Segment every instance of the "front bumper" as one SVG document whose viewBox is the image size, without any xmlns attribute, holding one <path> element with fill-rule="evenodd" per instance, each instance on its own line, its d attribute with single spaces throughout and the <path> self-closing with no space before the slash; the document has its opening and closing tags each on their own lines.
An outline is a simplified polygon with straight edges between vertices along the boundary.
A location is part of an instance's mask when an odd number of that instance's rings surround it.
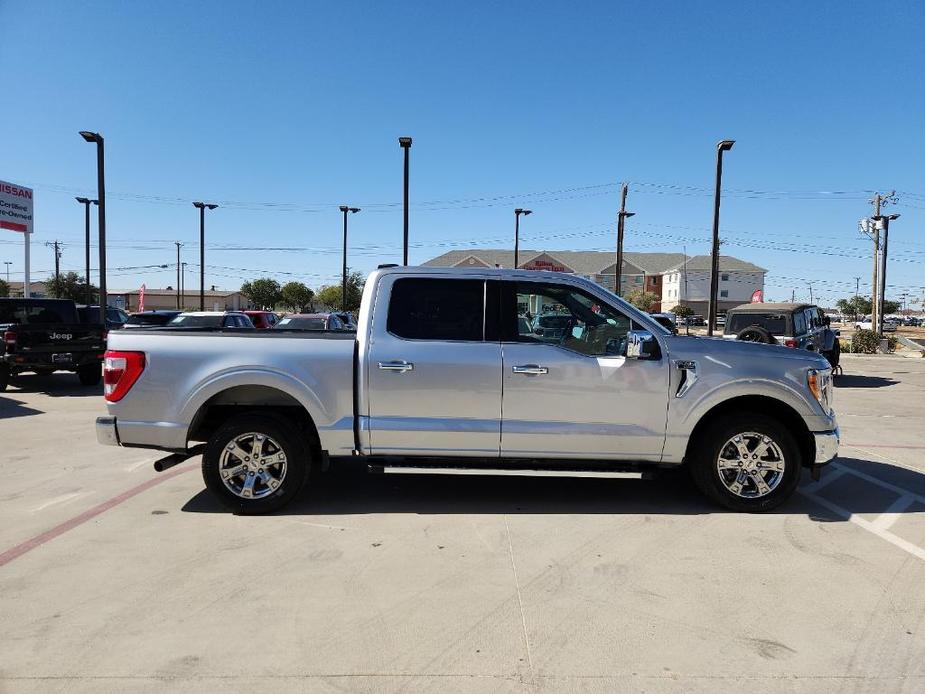
<svg viewBox="0 0 925 694">
<path fill-rule="evenodd" d="M 838 454 L 840 439 L 840 432 L 837 426 L 833 431 L 819 432 L 813 432 L 815 443 L 815 464 L 819 465 L 827 463 L 834 459 Z"/>
<path fill-rule="evenodd" d="M 120 445 L 115 417 L 106 416 L 96 418 L 96 433 L 98 444 L 116 446 Z"/>
</svg>

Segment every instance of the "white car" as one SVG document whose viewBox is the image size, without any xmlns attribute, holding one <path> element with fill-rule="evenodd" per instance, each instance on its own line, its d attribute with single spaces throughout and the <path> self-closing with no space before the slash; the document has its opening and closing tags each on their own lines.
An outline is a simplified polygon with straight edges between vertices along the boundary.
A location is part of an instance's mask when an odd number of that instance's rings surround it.
<svg viewBox="0 0 925 694">
<path fill-rule="evenodd" d="M 869 318 L 864 320 L 855 322 L 854 326 L 856 330 L 874 330 L 874 326 Z M 889 321 L 883 321 L 883 332 L 896 332 L 896 324 Z"/>
</svg>

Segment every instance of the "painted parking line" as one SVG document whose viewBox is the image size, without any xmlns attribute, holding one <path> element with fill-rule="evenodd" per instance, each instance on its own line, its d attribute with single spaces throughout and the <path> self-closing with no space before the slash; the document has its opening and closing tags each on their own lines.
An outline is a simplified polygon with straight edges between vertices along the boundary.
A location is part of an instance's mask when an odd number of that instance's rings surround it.
<svg viewBox="0 0 925 694">
<path fill-rule="evenodd" d="M 195 470 L 197 466 L 188 466 L 175 469 L 162 473 L 157 477 L 153 478 L 99 504 L 80 514 L 20 544 L 0 553 L 0 568 L 15 559 L 73 529 L 145 491 L 179 475 Z"/>
<path fill-rule="evenodd" d="M 833 474 L 828 475 L 823 479 L 804 488 L 798 489 L 799 493 L 837 515 L 853 523 L 902 550 L 920 559 L 925 561 L 925 549 L 889 531 L 890 527 L 895 523 L 904 511 L 917 501 L 925 502 L 925 497 L 867 474 L 837 463 L 832 463 L 828 466 L 833 468 Z M 884 512 L 877 516 L 873 521 L 869 521 L 825 498 L 816 493 L 846 474 L 866 481 L 899 494 L 899 498 Z"/>
</svg>

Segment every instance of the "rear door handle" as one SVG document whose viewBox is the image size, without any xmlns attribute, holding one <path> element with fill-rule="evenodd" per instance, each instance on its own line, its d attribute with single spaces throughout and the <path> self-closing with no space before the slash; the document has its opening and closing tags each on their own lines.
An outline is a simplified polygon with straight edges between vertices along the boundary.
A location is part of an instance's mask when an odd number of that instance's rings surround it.
<svg viewBox="0 0 925 694">
<path fill-rule="evenodd" d="M 528 365 L 513 366 L 512 369 L 513 373 L 517 374 L 536 375 L 541 375 L 548 374 L 548 368 L 532 364 L 526 364 Z"/>
<path fill-rule="evenodd" d="M 413 363 L 402 360 L 393 360 L 395 361 L 382 362 L 378 362 L 378 369 L 383 370 L 401 372 L 405 372 L 413 370 Z"/>
</svg>

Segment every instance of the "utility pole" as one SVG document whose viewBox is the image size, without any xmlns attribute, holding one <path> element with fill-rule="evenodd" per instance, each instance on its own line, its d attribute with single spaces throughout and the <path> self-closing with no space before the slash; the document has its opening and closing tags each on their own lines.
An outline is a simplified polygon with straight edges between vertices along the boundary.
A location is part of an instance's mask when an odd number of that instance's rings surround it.
<svg viewBox="0 0 925 694">
<path fill-rule="evenodd" d="M 179 242 L 174 242 L 177 248 L 177 295 L 176 306 L 179 311 L 181 307 L 181 298 L 180 279 L 181 268 L 180 249 L 183 244 Z"/>
<path fill-rule="evenodd" d="M 855 278 L 856 282 L 856 287 L 855 298 L 857 301 L 857 299 L 859 295 L 859 285 L 860 277 L 856 276 Z"/>
<path fill-rule="evenodd" d="M 879 302 L 877 312 L 878 321 L 877 326 L 878 334 L 882 335 L 883 329 L 884 305 L 886 290 L 886 280 L 889 226 L 890 222 L 900 217 L 899 213 L 895 213 L 890 215 L 880 215 L 875 218 L 875 224 L 878 226 L 882 224 L 883 232 L 882 259 L 882 264 L 880 272 L 880 291 L 878 297 Z"/>
<path fill-rule="evenodd" d="M 61 254 L 59 246 L 61 246 L 57 240 L 53 242 L 46 242 L 45 245 L 47 247 L 53 247 L 54 251 L 55 267 L 55 278 L 56 284 L 60 279 L 60 260 Z"/>
<path fill-rule="evenodd" d="M 623 251 L 625 220 L 628 217 L 634 216 L 634 212 L 627 212 L 625 208 L 628 191 L 628 184 L 624 182 L 621 187 L 621 205 L 618 213 L 616 258 L 615 273 L 615 286 L 614 293 L 620 297 L 622 294 L 622 277 Z"/>
<path fill-rule="evenodd" d="M 811 304 L 814 303 L 813 297 L 813 293 L 812 282 L 808 282 L 810 301 Z"/>
<path fill-rule="evenodd" d="M 185 282 L 186 262 L 181 262 L 181 272 L 179 286 L 180 284 L 181 298 L 182 296 L 181 303 L 182 305 L 179 307 L 181 311 L 185 308 Z"/>
<path fill-rule="evenodd" d="M 6 266 L 6 276 L 7 284 L 9 284 L 10 278 L 10 265 L 13 263 L 10 261 L 3 261 Z"/>
<path fill-rule="evenodd" d="M 795 303 L 795 289 L 792 289 L 791 299 L 791 303 Z"/>
<path fill-rule="evenodd" d="M 865 232 L 870 234 L 873 242 L 873 258 L 871 304 L 871 321 L 873 329 L 877 331 L 880 304 L 879 289 L 881 284 L 879 280 L 880 252 L 880 225 L 872 221 L 881 217 L 881 207 L 895 201 L 895 190 L 883 196 L 877 192 L 869 202 L 874 206 L 874 214 L 871 220 L 866 220 L 862 228 Z"/>
</svg>

